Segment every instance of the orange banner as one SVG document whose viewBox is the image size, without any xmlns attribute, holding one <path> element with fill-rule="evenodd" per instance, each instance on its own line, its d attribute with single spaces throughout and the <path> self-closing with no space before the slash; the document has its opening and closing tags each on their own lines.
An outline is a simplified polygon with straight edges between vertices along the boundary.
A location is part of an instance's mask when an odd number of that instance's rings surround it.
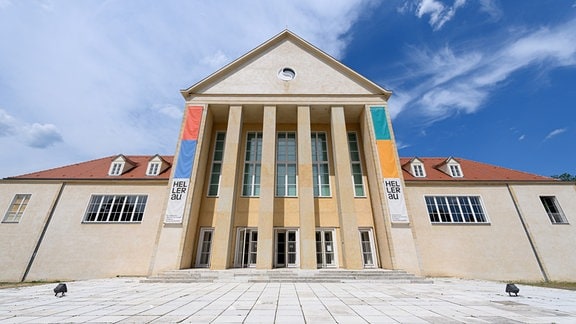
<svg viewBox="0 0 576 324">
<path fill-rule="evenodd" d="M 380 163 L 380 167 L 382 171 L 384 178 L 399 178 L 399 174 L 395 158 L 395 152 L 393 142 L 390 140 L 378 140 L 376 141 Z"/>
<path fill-rule="evenodd" d="M 187 110 L 186 116 L 186 120 L 184 129 L 182 137 L 182 140 L 197 140 L 198 138 L 199 130 L 202 118 L 203 108 L 202 106 L 189 106 Z"/>
</svg>

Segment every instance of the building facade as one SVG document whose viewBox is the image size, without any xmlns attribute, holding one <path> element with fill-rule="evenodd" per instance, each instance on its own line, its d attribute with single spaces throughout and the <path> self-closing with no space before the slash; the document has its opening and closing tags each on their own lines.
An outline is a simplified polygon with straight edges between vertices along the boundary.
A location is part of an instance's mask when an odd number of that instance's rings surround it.
<svg viewBox="0 0 576 324">
<path fill-rule="evenodd" d="M 191 87 L 181 91 L 187 103 L 175 156 L 116 156 L 1 180 L 0 185 L 0 209 L 7 208 L 0 229 L 0 242 L 3 252 L 0 263 L 8 267 L 0 273 L 0 281 L 95 278 L 122 275 L 149 275 L 172 269 L 205 268 L 220 270 L 232 268 L 362 269 L 367 268 L 401 269 L 421 275 L 508 280 L 575 280 L 576 257 L 568 250 L 576 241 L 576 231 L 571 224 L 576 216 L 575 183 L 563 183 L 552 179 L 457 158 L 398 158 L 387 105 L 391 93 L 363 77 L 287 30 Z"/>
</svg>

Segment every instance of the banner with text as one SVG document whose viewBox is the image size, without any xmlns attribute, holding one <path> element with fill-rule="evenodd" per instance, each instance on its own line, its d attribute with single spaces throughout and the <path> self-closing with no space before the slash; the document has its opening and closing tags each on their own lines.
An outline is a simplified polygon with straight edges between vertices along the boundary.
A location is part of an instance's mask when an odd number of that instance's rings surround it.
<svg viewBox="0 0 576 324">
<path fill-rule="evenodd" d="M 196 152 L 199 130 L 202 118 L 203 110 L 203 106 L 189 106 L 186 111 L 184 127 L 180 141 L 179 150 L 174 173 L 171 185 L 164 223 L 182 224 L 190 183 L 190 178 L 192 174 Z"/>
<path fill-rule="evenodd" d="M 183 216 L 185 208 L 190 179 L 186 178 L 179 179 L 175 178 L 172 181 L 170 190 L 169 199 L 166 212 L 165 219 L 164 223 L 182 223 Z"/>
<path fill-rule="evenodd" d="M 401 183 L 401 179 L 397 178 L 385 178 L 384 181 L 385 192 L 390 212 L 392 222 L 408 222 L 407 208 L 405 202 L 405 200 Z"/>
<path fill-rule="evenodd" d="M 409 222 L 402 185 L 401 172 L 398 168 L 397 159 L 397 153 L 392 139 L 388 120 L 384 106 L 375 106 L 370 108 L 372 123 L 374 128 L 379 165 L 384 179 L 384 187 L 390 215 L 391 222 L 395 222 L 404 223 Z"/>
</svg>

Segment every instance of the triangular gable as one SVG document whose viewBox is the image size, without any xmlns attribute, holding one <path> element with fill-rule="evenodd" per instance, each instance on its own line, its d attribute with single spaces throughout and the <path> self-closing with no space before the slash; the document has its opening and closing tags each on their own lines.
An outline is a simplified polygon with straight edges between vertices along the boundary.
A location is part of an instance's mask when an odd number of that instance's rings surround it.
<svg viewBox="0 0 576 324">
<path fill-rule="evenodd" d="M 187 100 L 192 95 L 218 95 L 239 94 L 246 95 L 250 94 L 265 95 L 352 95 L 377 96 L 389 99 L 391 92 L 377 85 L 289 31 L 284 31 L 208 77 L 187 89 L 180 91 Z M 289 68 L 296 72 L 294 79 L 287 81 L 279 74 L 283 68 Z"/>
</svg>

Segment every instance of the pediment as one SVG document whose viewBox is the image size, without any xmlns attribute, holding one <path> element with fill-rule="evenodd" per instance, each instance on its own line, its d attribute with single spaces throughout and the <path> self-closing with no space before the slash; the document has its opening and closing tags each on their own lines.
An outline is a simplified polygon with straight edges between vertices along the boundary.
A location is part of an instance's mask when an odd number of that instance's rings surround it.
<svg viewBox="0 0 576 324">
<path fill-rule="evenodd" d="M 186 100 L 191 96 L 204 95 L 346 95 L 377 96 L 388 99 L 391 92 L 375 84 L 320 50 L 300 38 L 289 31 L 285 30 L 270 40 L 203 80 L 189 88 L 181 91 Z M 281 73 L 288 68 L 294 72 L 293 80 L 289 78 L 291 73 Z"/>
</svg>

